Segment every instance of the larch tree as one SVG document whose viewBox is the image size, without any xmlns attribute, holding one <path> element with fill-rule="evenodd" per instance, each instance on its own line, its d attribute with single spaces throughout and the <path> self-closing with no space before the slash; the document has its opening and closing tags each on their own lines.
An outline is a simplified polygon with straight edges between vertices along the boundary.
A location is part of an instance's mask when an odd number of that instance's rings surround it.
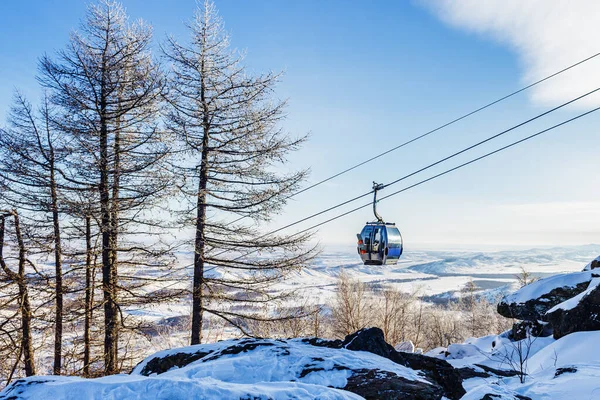
<svg viewBox="0 0 600 400">
<path fill-rule="evenodd" d="M 54 281 L 54 358 L 53 373 L 61 374 L 63 329 L 63 255 L 61 237 L 60 206 L 59 192 L 61 188 L 59 169 L 60 160 L 64 157 L 60 135 L 53 125 L 53 111 L 45 95 L 39 112 L 34 110 L 31 104 L 20 94 L 16 92 L 9 117 L 9 126 L 0 132 L 0 158 L 4 161 L 0 166 L 0 179 L 3 183 L 3 189 L 0 193 L 1 200 L 11 207 L 20 210 L 23 223 L 36 228 L 27 230 L 29 240 L 35 244 L 38 252 L 52 254 L 55 268 Z"/>
<path fill-rule="evenodd" d="M 153 59 L 150 50 L 152 34 L 151 28 L 141 21 L 130 24 L 122 5 L 110 0 L 102 0 L 96 5 L 91 5 L 79 31 L 73 32 L 67 47 L 53 58 L 46 56 L 41 59 L 39 81 L 49 90 L 51 102 L 61 111 L 60 127 L 70 138 L 69 157 L 65 164 L 70 167 L 70 172 L 65 172 L 65 179 L 73 184 L 95 188 L 100 235 L 104 321 L 104 357 L 106 374 L 116 373 L 118 368 L 119 329 L 124 325 L 121 293 L 131 294 L 139 277 L 118 274 L 119 266 L 136 267 L 153 264 L 158 252 L 153 250 L 151 244 L 139 245 L 136 238 L 153 234 L 158 224 L 151 211 L 169 187 L 168 176 L 162 166 L 169 151 L 157 121 L 164 84 L 161 71 Z"/>
<path fill-rule="evenodd" d="M 281 298 L 287 293 L 275 295 L 267 291 L 270 285 L 283 279 L 290 272 L 307 263 L 315 254 L 314 247 L 307 246 L 311 234 L 261 236 L 261 224 L 282 210 L 287 198 L 299 188 L 308 171 L 278 172 L 288 153 L 299 148 L 306 137 L 293 138 L 277 126 L 284 116 L 285 103 L 274 98 L 273 94 L 279 75 L 271 73 L 255 76 L 247 74 L 240 54 L 230 48 L 229 40 L 213 3 L 207 1 L 195 12 L 195 17 L 188 25 L 191 35 L 189 44 L 180 44 L 173 37 L 168 38 L 163 50 L 171 71 L 168 95 L 168 126 L 178 140 L 177 174 L 183 178 L 180 186 L 182 199 L 180 210 L 182 226 L 193 229 L 193 267 L 191 344 L 201 343 L 203 322 L 206 313 L 226 321 L 247 334 L 246 321 L 274 318 L 290 318 L 290 315 L 265 315 L 254 311 Z M 257 257 L 256 251 L 269 257 Z M 224 273 L 214 273 L 215 268 Z"/>
<path fill-rule="evenodd" d="M 25 376 L 36 375 L 32 334 L 32 325 L 33 315 L 29 289 L 26 275 L 27 253 L 22 233 L 19 216 L 17 210 L 0 210 L 0 270 L 5 276 L 9 284 L 16 287 L 16 292 L 8 294 L 8 300 L 3 299 L 2 308 L 10 310 L 10 303 L 17 302 L 17 311 L 13 316 L 21 316 L 18 331 L 20 337 L 17 341 L 12 339 L 14 347 L 18 349 L 13 368 L 6 381 L 10 381 L 22 357 Z M 13 252 L 17 255 L 10 255 L 5 251 L 7 247 L 6 242 L 6 220 L 12 218 L 12 225 L 14 229 L 14 241 Z M 6 326 L 13 318 L 5 318 L 0 327 L 3 333 L 7 333 L 10 338 L 12 333 L 6 331 Z M 12 261 L 16 261 L 16 268 L 10 265 Z"/>
</svg>

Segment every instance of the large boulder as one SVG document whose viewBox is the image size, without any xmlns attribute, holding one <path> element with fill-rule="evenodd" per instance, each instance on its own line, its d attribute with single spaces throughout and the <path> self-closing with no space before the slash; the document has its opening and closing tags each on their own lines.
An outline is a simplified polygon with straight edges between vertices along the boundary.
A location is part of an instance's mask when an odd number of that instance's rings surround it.
<svg viewBox="0 0 600 400">
<path fill-rule="evenodd" d="M 547 320 L 552 324 L 554 338 L 558 339 L 571 333 L 575 332 L 600 330 L 600 278 L 596 278 L 591 282 L 586 290 L 578 295 L 564 302 L 557 305 L 548 311 L 546 315 Z"/>
<path fill-rule="evenodd" d="M 594 276 L 591 271 L 582 271 L 584 272 L 562 274 L 556 275 L 530 283 L 512 294 L 504 297 L 497 307 L 498 313 L 507 318 L 513 318 L 521 320 L 536 321 L 547 321 L 546 312 L 555 306 L 585 291 Z"/>
<path fill-rule="evenodd" d="M 366 328 L 347 336 L 342 343 L 342 347 L 351 350 L 370 352 L 389 359 L 399 364 L 415 370 L 421 371 L 430 380 L 440 385 L 444 390 L 444 396 L 452 400 L 461 398 L 465 393 L 462 383 L 462 379 L 459 372 L 447 362 L 443 360 L 419 354 L 398 352 L 384 340 L 384 335 L 381 329 L 377 328 Z"/>
<path fill-rule="evenodd" d="M 233 340 L 160 352 L 142 362 L 132 370 L 132 375 L 167 377 L 171 375 L 197 378 L 210 377 L 218 381 L 237 383 L 246 383 L 253 374 L 260 381 L 296 382 L 300 384 L 316 384 L 336 388 L 357 394 L 366 399 L 408 399 L 439 400 L 443 398 L 458 400 L 464 393 L 460 373 L 445 361 L 419 355 L 399 353 L 385 341 L 382 331 L 376 328 L 362 330 L 346 337 L 344 341 L 312 338 L 283 340 L 249 339 Z"/>
</svg>

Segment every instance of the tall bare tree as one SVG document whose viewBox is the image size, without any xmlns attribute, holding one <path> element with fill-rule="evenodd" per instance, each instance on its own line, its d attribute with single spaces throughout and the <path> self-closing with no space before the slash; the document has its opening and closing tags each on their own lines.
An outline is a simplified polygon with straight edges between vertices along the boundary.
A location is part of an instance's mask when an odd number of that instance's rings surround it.
<svg viewBox="0 0 600 400">
<path fill-rule="evenodd" d="M 118 274 L 118 265 L 143 265 L 145 261 L 137 256 L 152 256 L 153 251 L 124 240 L 127 233 L 147 234 L 156 224 L 149 212 L 168 186 L 167 176 L 160 167 L 168 152 L 157 124 L 158 107 L 163 86 L 161 71 L 152 59 L 150 51 L 152 30 L 142 22 L 130 23 L 122 6 L 112 0 L 102 0 L 96 5 L 91 5 L 79 31 L 72 33 L 68 46 L 53 59 L 47 56 L 43 57 L 40 64 L 40 81 L 50 92 L 52 102 L 61 110 L 60 128 L 72 138 L 68 163 L 72 170 L 64 178 L 75 184 L 94 187 L 98 201 L 101 241 L 101 256 L 105 327 L 104 342 L 105 374 L 115 373 L 118 367 L 118 331 L 122 323 L 119 293 L 125 279 L 134 280 Z"/>
<path fill-rule="evenodd" d="M 287 153 L 298 149 L 306 137 L 295 138 L 288 135 L 278 127 L 286 103 L 273 98 L 273 91 L 280 75 L 271 73 L 255 76 L 247 74 L 240 54 L 230 49 L 229 40 L 213 3 L 208 1 L 195 12 L 195 18 L 187 25 L 192 36 L 189 45 L 182 45 L 173 38 L 168 39 L 164 49 L 165 58 L 171 65 L 171 77 L 167 99 L 170 106 L 168 124 L 181 146 L 177 165 L 178 175 L 182 176 L 181 192 L 184 202 L 181 210 L 181 224 L 194 230 L 193 247 L 194 251 L 193 270 L 191 344 L 201 343 L 204 312 L 227 321 L 244 331 L 244 321 L 263 318 L 240 307 L 232 308 L 233 303 L 251 309 L 255 305 L 274 302 L 278 297 L 266 291 L 269 285 L 282 279 L 292 270 L 300 267 L 312 257 L 314 249 L 304 248 L 311 235 L 260 237 L 260 222 L 268 221 L 273 215 L 281 211 L 287 197 L 298 189 L 307 172 L 278 173 Z M 271 255 L 271 258 L 255 257 L 255 250 Z M 229 273 L 219 275 L 211 272 L 215 267 Z"/>
</svg>

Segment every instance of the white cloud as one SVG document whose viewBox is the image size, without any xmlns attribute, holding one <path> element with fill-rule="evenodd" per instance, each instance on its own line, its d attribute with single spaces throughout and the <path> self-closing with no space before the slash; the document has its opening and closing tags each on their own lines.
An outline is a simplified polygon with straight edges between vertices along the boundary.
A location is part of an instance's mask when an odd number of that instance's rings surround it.
<svg viewBox="0 0 600 400">
<path fill-rule="evenodd" d="M 600 51 L 600 0 L 420 0 L 443 21 L 453 26 L 491 38 L 510 47 L 518 56 L 523 70 L 523 82 L 529 84 Z M 545 106 L 558 104 L 576 97 L 600 86 L 600 55 L 594 59 L 535 87 L 529 95 L 534 104 Z M 600 105 L 600 95 L 595 94 L 578 102 L 576 107 L 584 109 Z"/>
</svg>

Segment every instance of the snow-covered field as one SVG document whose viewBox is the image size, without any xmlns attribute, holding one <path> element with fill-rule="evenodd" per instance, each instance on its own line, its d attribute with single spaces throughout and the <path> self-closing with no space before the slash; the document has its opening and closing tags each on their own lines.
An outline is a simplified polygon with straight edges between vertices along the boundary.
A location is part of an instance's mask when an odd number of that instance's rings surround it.
<svg viewBox="0 0 600 400">
<path fill-rule="evenodd" d="M 381 266 L 363 266 L 354 247 L 337 248 L 326 248 L 310 267 L 291 277 L 282 287 L 289 288 L 302 289 L 308 297 L 326 300 L 332 294 L 338 274 L 343 269 L 354 279 L 375 284 L 391 285 L 408 292 L 416 291 L 423 296 L 439 297 L 450 296 L 471 280 L 484 291 L 500 293 L 508 293 L 514 288 L 515 276 L 521 272 L 521 266 L 538 277 L 543 277 L 563 272 L 580 271 L 585 264 L 600 254 L 600 245 L 589 245 L 585 246 L 561 247 L 512 251 L 481 252 L 477 251 L 458 251 L 406 250 L 398 264 Z"/>
<path fill-rule="evenodd" d="M 558 273 L 580 271 L 584 265 L 600 254 L 600 245 L 586 245 L 521 250 L 485 251 L 453 251 L 415 250 L 407 249 L 397 265 L 375 266 L 365 266 L 361 263 L 354 246 L 325 247 L 323 252 L 310 267 L 292 275 L 288 281 L 275 285 L 274 290 L 298 290 L 300 295 L 308 301 L 318 304 L 330 304 L 339 273 L 343 270 L 353 279 L 380 285 L 390 285 L 410 293 L 415 292 L 431 301 L 443 301 L 460 294 L 460 290 L 471 280 L 490 298 L 496 299 L 501 295 L 512 292 L 516 287 L 515 275 L 520 274 L 521 267 L 539 277 L 544 277 Z M 188 303 L 179 303 L 141 309 L 130 309 L 129 313 L 155 320 L 189 314 L 190 310 Z M 185 279 L 176 283 L 184 287 L 190 283 Z M 183 253 L 180 257 L 184 259 L 188 256 Z"/>
</svg>

